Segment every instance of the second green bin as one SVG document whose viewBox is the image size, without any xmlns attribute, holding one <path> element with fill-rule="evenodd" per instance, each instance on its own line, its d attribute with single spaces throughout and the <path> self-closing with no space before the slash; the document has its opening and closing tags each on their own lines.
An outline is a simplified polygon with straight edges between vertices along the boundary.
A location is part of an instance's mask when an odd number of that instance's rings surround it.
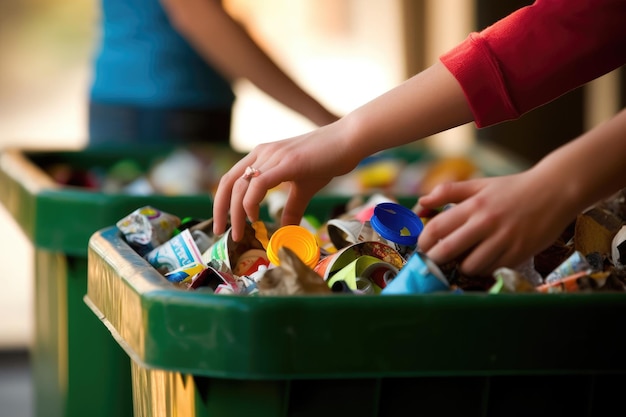
<svg viewBox="0 0 626 417">
<path fill-rule="evenodd" d="M 132 416 L 130 360 L 124 352 L 84 304 L 83 297 L 87 290 L 87 247 L 90 236 L 97 230 L 115 222 L 138 207 L 145 205 L 157 206 L 174 214 L 203 217 L 210 213 L 211 203 L 210 195 L 184 196 L 167 196 L 161 195 L 141 196 L 110 194 L 78 187 L 59 185 L 44 168 L 54 164 L 65 164 L 75 169 L 106 168 L 123 159 L 130 158 L 146 168 L 158 158 L 166 156 L 174 148 L 159 148 L 58 151 L 6 149 L 0 155 L 0 201 L 19 225 L 34 247 L 34 302 L 35 306 L 34 341 L 31 352 L 34 386 L 34 407 L 36 416 L 57 417 Z"/>
</svg>

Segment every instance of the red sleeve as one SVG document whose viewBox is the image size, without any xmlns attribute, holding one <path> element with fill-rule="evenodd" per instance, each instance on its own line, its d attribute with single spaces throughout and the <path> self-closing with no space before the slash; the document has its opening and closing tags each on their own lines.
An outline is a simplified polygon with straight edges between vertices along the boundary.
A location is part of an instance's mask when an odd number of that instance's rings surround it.
<svg viewBox="0 0 626 417">
<path fill-rule="evenodd" d="M 529 111 L 556 98 L 561 95 L 626 63 L 626 0 L 537 0 L 533 5 L 522 8 L 479 33 L 473 33 L 462 43 L 441 57 L 442 62 L 461 84 L 473 112 L 476 125 L 481 127 L 516 118 Z"/>
</svg>

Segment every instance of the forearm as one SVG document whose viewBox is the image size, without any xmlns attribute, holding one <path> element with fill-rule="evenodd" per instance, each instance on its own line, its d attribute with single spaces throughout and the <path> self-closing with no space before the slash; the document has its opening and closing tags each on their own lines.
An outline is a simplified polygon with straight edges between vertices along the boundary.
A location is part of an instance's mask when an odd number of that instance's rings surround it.
<svg viewBox="0 0 626 417">
<path fill-rule="evenodd" d="M 522 8 L 480 32 L 472 34 L 463 42 L 444 54 L 441 58 L 463 87 L 471 105 L 477 126 L 483 127 L 507 120 L 514 119 L 531 110 L 550 101 L 579 86 L 626 63 L 626 32 L 623 28 L 626 4 L 623 0 L 537 0 L 533 5 Z"/>
<path fill-rule="evenodd" d="M 550 187 L 553 182 L 555 204 L 561 201 L 571 207 L 574 213 L 579 213 L 597 202 L 626 187 L 626 133 L 626 110 L 622 110 L 615 117 L 556 150 L 539 162 L 533 169 L 537 173 L 543 187 Z"/>
<path fill-rule="evenodd" d="M 241 78 L 247 79 L 264 92 L 283 104 L 306 117 L 318 125 L 322 125 L 334 120 L 334 116 L 295 82 L 257 45 L 244 28 L 229 15 L 217 0 L 162 0 L 163 5 L 175 27 L 206 60 L 227 79 L 234 80 Z"/>
<path fill-rule="evenodd" d="M 445 67 L 438 61 L 433 66 L 414 76 L 397 87 L 360 107 L 348 115 L 340 122 L 346 125 L 347 134 L 342 135 L 350 142 L 350 146 L 363 156 L 367 156 L 384 149 L 407 144 L 411 142 L 472 121 L 472 114 L 459 84 Z"/>
</svg>

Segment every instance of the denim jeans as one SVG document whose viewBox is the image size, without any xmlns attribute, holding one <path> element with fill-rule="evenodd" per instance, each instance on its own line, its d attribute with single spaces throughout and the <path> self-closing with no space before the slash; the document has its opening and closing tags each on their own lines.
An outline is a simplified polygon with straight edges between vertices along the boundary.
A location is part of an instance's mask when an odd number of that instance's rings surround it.
<svg viewBox="0 0 626 417">
<path fill-rule="evenodd" d="M 209 143 L 229 145 L 231 127 L 232 109 L 164 109 L 114 105 L 89 102 L 89 147 L 101 147 L 111 145 L 163 145 L 172 144 L 177 145 L 193 143 Z"/>
</svg>

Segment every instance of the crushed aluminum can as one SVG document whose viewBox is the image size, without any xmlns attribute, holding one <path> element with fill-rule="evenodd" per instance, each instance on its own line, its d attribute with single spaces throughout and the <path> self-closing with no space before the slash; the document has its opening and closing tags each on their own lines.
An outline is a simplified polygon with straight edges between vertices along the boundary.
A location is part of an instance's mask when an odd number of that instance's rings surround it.
<svg viewBox="0 0 626 417">
<path fill-rule="evenodd" d="M 327 234 L 334 247 L 339 250 L 352 244 L 359 242 L 359 237 L 364 224 L 359 220 L 350 219 L 346 220 L 338 219 L 331 219 L 326 224 Z"/>
<path fill-rule="evenodd" d="M 391 265 L 399 270 L 406 264 L 406 260 L 393 248 L 381 242 L 373 241 L 366 241 L 357 243 L 344 248 L 320 260 L 313 270 L 327 281 L 346 265 L 362 256 L 371 256 Z"/>
<path fill-rule="evenodd" d="M 395 277 L 399 271 L 395 266 L 376 257 L 368 255 L 359 256 L 359 257 L 342 268 L 331 277 L 327 281 L 328 286 L 332 288 L 336 282 L 343 281 L 348 287 L 353 292 L 378 294 L 387 284 L 391 277 Z"/>
<path fill-rule="evenodd" d="M 242 254 L 252 249 L 257 249 L 265 251 L 262 243 L 257 237 L 257 232 L 250 223 L 245 225 L 243 238 L 237 242 L 232 239 L 230 228 L 222 235 L 208 249 L 202 253 L 202 258 L 205 263 L 209 263 L 213 260 L 223 261 L 227 265 L 229 269 L 234 270 L 235 266 Z"/>
</svg>

